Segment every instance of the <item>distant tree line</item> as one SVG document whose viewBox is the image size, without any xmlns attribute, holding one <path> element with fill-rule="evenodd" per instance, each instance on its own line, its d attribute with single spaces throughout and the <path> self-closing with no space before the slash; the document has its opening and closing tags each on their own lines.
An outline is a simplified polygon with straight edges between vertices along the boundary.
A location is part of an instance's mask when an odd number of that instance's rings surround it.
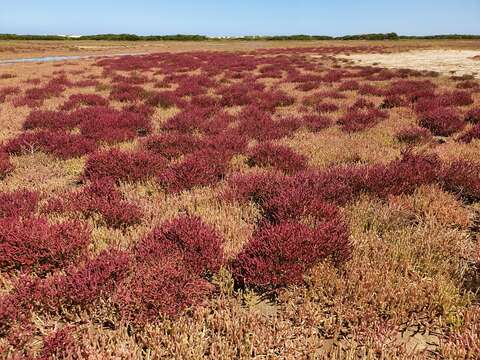
<svg viewBox="0 0 480 360">
<path fill-rule="evenodd" d="M 47 35 L 29 35 L 7 34 L 0 34 L 0 40 L 70 40 L 74 41 L 79 40 L 97 40 L 120 41 L 199 41 L 225 39 L 234 40 L 263 40 L 268 41 L 291 40 L 300 40 L 304 41 L 319 40 L 389 40 L 412 39 L 428 39 L 432 40 L 439 39 L 480 39 L 480 35 L 457 34 L 418 36 L 407 36 L 399 35 L 394 32 L 389 33 L 381 33 L 369 34 L 349 35 L 336 37 L 316 35 L 306 35 L 302 34 L 294 35 L 264 36 L 254 36 L 232 37 L 225 38 L 223 37 L 210 37 L 202 35 L 190 35 L 186 34 L 168 35 L 146 35 L 146 36 L 131 34 L 105 34 L 77 36 Z"/>
</svg>

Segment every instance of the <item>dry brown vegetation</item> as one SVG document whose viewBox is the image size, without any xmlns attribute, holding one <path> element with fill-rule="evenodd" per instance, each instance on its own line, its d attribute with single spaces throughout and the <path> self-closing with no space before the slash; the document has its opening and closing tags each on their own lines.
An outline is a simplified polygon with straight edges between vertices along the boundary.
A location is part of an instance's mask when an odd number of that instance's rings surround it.
<svg viewBox="0 0 480 360">
<path fill-rule="evenodd" d="M 107 100 L 110 107 L 119 110 L 131 105 L 147 104 L 150 137 L 194 125 L 171 120 L 191 103 L 209 101 L 182 88 L 181 78 L 168 80 L 169 75 L 202 76 L 213 81 L 202 94 L 223 101 L 221 118 L 185 131 L 177 147 L 169 138 L 153 138 L 146 149 L 161 152 L 162 160 L 146 158 L 145 162 L 121 170 L 108 168 L 118 155 L 118 168 L 145 147 L 143 133 L 129 133 L 128 122 L 120 133 L 110 134 L 86 122 L 67 127 L 67 133 L 93 139 L 98 149 L 72 153 L 50 147 L 51 142 L 19 151 L 9 150 L 11 167 L 0 181 L 0 194 L 26 189 L 39 195 L 39 208 L 21 210 L 49 220 L 47 225 L 77 220 L 88 227 L 91 239 L 82 258 L 32 270 L 0 261 L 0 296 L 32 296 L 18 284 L 30 277 L 42 283 L 34 291 L 75 275 L 77 263 L 96 261 L 108 251 L 126 252 L 125 258 L 146 248 L 125 281 L 119 278 L 90 302 L 55 303 L 42 292 L 37 303 L 15 308 L 22 317 L 0 310 L 0 353 L 2 358 L 177 359 L 378 359 L 480 358 L 480 312 L 479 171 L 463 182 L 447 171 L 456 160 L 467 161 L 470 170 L 478 161 L 480 141 L 477 137 L 466 143 L 459 138 L 479 124 L 480 120 L 463 121 L 470 110 L 480 107 L 480 87 L 476 80 L 443 76 L 429 72 L 384 70 L 357 66 L 337 58 L 335 53 L 397 51 L 404 48 L 433 47 L 478 48 L 475 42 L 436 42 L 366 43 L 334 43 L 300 43 L 226 42 L 149 44 L 98 43 L 107 53 L 143 50 L 157 52 L 209 50 L 234 51 L 260 62 L 251 70 L 238 70 L 219 63 L 219 72 L 192 65 L 199 52 L 181 55 L 187 69 L 182 69 L 165 53 L 166 65 L 130 69 L 119 59 L 0 66 L 0 143 L 6 144 L 22 134 L 38 132 L 24 125 L 30 113 L 41 110 L 59 111 L 73 94 L 96 94 Z M 226 194 L 235 176 L 268 173 L 272 182 L 279 172 L 292 178 L 306 170 L 321 172 L 339 168 L 362 169 L 384 165 L 380 184 L 374 182 L 351 196 L 341 187 L 331 200 L 348 227 L 350 247 L 348 259 L 337 264 L 335 256 L 327 256 L 304 270 L 302 279 L 274 289 L 242 285 L 230 264 L 245 248 L 262 223 L 266 205 L 248 201 L 231 201 Z M 224 259 L 212 250 L 216 263 L 204 265 L 209 273 L 189 278 L 187 294 L 161 292 L 169 283 L 148 287 L 160 275 L 182 281 L 186 275 L 171 261 L 157 272 L 147 255 L 164 250 L 148 247 L 148 236 L 161 239 L 167 249 L 173 219 L 188 215 L 200 221 L 188 225 L 214 242 L 220 238 Z M 418 98 L 409 99 L 410 92 L 387 91 L 397 81 L 427 82 L 443 102 L 423 104 L 435 109 L 453 108 L 462 124 L 447 136 L 437 136 L 417 126 L 422 125 Z M 44 42 L 1 43 L 0 58 L 91 52 L 96 45 Z M 218 132 L 233 131 L 227 143 L 248 133 L 246 147 L 230 156 L 221 175 L 205 176 L 207 170 L 194 168 L 203 155 L 207 165 L 218 162 L 217 155 L 195 152 L 219 144 L 214 128 L 228 124 Z M 238 83 L 247 78 L 266 87 L 249 100 L 273 118 L 274 122 L 250 122 L 250 115 L 223 86 Z M 399 185 L 389 177 L 393 168 L 407 183 L 411 173 L 396 162 L 410 152 L 420 157 L 435 156 L 433 177 Z M 64 78 L 61 90 L 38 102 L 25 100 L 27 89 L 44 87 L 53 79 Z M 112 185 L 107 202 L 88 210 L 66 201 L 58 211 L 61 198 L 84 204 L 96 201 L 95 189 L 87 188 L 98 179 L 102 191 Z M 279 89 L 286 96 L 273 105 L 260 92 Z M 174 262 L 198 267 L 194 253 L 187 259 L 173 257 Z M 5 231 L 0 232 L 0 259 L 7 252 Z M 140 90 L 136 91 L 115 88 L 118 84 L 131 85 L 137 81 Z M 98 98 L 90 98 L 74 106 L 81 109 L 90 107 Z M 149 161 L 169 171 L 148 173 Z M 177 91 L 174 97 L 153 96 L 163 90 Z M 92 154 L 113 149 L 121 150 L 103 158 Z M 110 205 L 133 216 L 125 221 Z M 467 92 L 471 101 L 464 105 L 458 91 Z M 124 255 L 115 255 L 113 263 L 121 267 Z M 278 136 L 272 123 L 286 124 Z M 313 220 L 301 218 L 298 223 L 307 228 Z M 136 63 L 155 61 L 147 57 L 131 59 Z M 303 76 L 312 76 L 312 81 L 295 82 Z M 68 280 L 62 289 L 70 300 Z M 279 152 L 271 159 L 261 152 Z M 359 81 L 359 87 L 346 84 L 349 80 Z M 362 74 L 352 79 L 344 74 Z M 178 312 L 172 301 L 182 305 Z"/>
</svg>

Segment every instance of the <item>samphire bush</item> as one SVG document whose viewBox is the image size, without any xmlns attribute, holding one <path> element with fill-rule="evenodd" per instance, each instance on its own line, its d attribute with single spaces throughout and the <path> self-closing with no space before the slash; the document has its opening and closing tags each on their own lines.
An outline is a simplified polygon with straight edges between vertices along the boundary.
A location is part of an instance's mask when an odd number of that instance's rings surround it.
<svg viewBox="0 0 480 360">
<path fill-rule="evenodd" d="M 305 169 L 307 165 L 307 158 L 304 156 L 296 153 L 288 147 L 281 145 L 271 144 L 273 143 L 261 143 L 249 150 L 247 154 L 249 166 L 273 167 L 286 173 L 294 173 Z"/>
<path fill-rule="evenodd" d="M 300 223 L 292 222 L 285 222 L 263 227 L 256 232 L 253 237 L 231 264 L 232 272 L 236 281 L 245 286 L 263 289 L 268 289 L 285 286 L 302 282 L 305 271 L 326 257 L 337 251 L 348 253 L 348 239 L 349 235 L 347 227 L 341 222 L 328 220 L 312 229 Z"/>
<path fill-rule="evenodd" d="M 39 199 L 39 194 L 35 192 L 24 189 L 22 190 L 18 190 L 11 192 L 0 192 L 0 218 L 13 217 L 26 217 L 32 215 L 36 210 Z"/>
<path fill-rule="evenodd" d="M 464 123 L 456 111 L 450 108 L 440 107 L 434 109 L 421 114 L 419 117 L 419 125 L 431 131 L 433 135 L 442 136 L 448 136 L 460 130 L 464 127 Z"/>
<path fill-rule="evenodd" d="M 14 167 L 12 163 L 10 161 L 8 153 L 6 153 L 1 150 L 0 151 L 0 180 L 1 180 L 6 177 L 6 175 L 13 171 Z"/>
<path fill-rule="evenodd" d="M 69 221 L 57 224 L 49 224 L 44 218 L 28 218 L 24 219 L 15 217 L 0 219 L 0 270 L 7 271 L 14 269 L 44 274 L 50 271 L 62 268 L 72 263 L 84 254 L 90 241 L 90 233 L 86 226 L 78 221 Z"/>
</svg>

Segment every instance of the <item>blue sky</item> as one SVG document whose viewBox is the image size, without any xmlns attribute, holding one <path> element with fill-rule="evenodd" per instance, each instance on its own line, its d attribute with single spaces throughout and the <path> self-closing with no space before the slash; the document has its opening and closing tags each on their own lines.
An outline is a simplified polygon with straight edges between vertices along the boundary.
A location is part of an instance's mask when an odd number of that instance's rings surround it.
<svg viewBox="0 0 480 360">
<path fill-rule="evenodd" d="M 0 0 L 0 33 L 37 34 L 87 34 L 110 33 L 162 34 L 201 34 L 213 36 L 232 35 L 277 35 L 291 34 L 336 35 L 395 31 L 400 34 L 411 35 L 445 34 L 449 33 L 480 34 L 480 0 L 291 0 L 156 0 L 15 0 Z"/>
</svg>

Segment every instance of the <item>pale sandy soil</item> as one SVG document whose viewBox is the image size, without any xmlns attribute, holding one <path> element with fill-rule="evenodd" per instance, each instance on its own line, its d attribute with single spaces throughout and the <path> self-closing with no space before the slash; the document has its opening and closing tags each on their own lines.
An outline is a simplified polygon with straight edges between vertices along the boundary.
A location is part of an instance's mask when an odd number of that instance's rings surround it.
<svg viewBox="0 0 480 360">
<path fill-rule="evenodd" d="M 362 65 L 370 65 L 379 66 L 387 68 L 409 68 L 417 70 L 435 71 L 447 75 L 454 75 L 458 76 L 467 75 L 473 75 L 477 78 L 480 78 L 480 61 L 477 60 L 480 55 L 480 51 L 476 50 L 466 50 L 438 49 L 433 50 L 415 50 L 406 52 L 382 54 L 356 54 L 345 57 L 352 60 L 357 64 Z"/>
</svg>

